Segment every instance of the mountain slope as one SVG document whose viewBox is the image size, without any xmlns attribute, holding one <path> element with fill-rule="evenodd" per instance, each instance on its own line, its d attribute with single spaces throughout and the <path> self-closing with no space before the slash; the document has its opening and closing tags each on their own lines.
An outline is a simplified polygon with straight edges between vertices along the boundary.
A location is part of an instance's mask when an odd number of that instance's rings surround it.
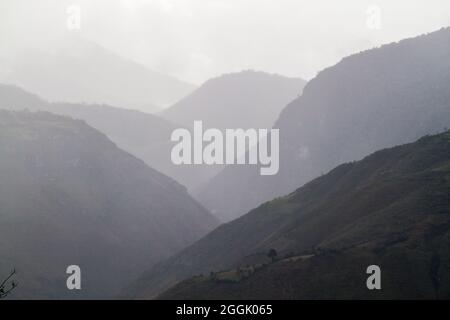
<svg viewBox="0 0 450 320">
<path fill-rule="evenodd" d="M 286 105 L 300 94 L 305 84 L 304 80 L 297 78 L 290 78 L 274 74 L 252 71 L 242 71 L 242 72 L 226 74 L 209 80 L 192 93 L 169 108 L 162 111 L 158 115 L 172 122 L 177 123 L 189 128 L 193 126 L 194 120 L 202 120 L 204 128 L 231 129 L 236 128 L 251 129 L 270 128 L 282 109 Z M 186 181 L 190 188 L 194 192 L 225 167 L 221 165 L 197 165 L 195 166 L 184 166 L 186 175 L 182 181 Z"/>
<path fill-rule="evenodd" d="M 15 86 L 0 84 L 0 109 L 5 109 L 17 111 L 26 110 L 36 111 L 41 110 L 86 121 L 90 125 L 105 134 L 122 149 L 145 161 L 151 167 L 175 179 L 184 185 L 189 186 L 192 182 L 191 171 L 196 172 L 197 168 L 189 168 L 174 165 L 169 157 L 173 144 L 170 140 L 171 133 L 180 126 L 172 123 L 155 115 L 131 110 L 127 110 L 106 105 L 97 105 L 62 103 L 49 103 L 35 95 Z"/>
<path fill-rule="evenodd" d="M 321 72 L 306 85 L 302 95 L 284 109 L 274 127 L 280 129 L 280 170 L 276 176 L 260 176 L 258 168 L 250 166 L 228 166 L 196 193 L 197 199 L 224 221 L 235 218 L 261 203 L 280 195 L 285 194 L 343 162 L 359 159 L 379 149 L 413 141 L 423 135 L 438 132 L 450 126 L 450 27 L 429 34 L 387 45 L 347 57 L 337 64 Z"/>
<path fill-rule="evenodd" d="M 230 128 L 270 128 L 284 106 L 300 95 L 306 81 L 296 78 L 291 78 L 262 72 L 248 71 L 228 74 L 209 80 L 189 95 L 169 108 L 161 112 L 161 116 L 176 123 L 179 123 L 187 127 L 191 127 L 194 120 L 202 120 L 205 127 L 209 127 L 221 129 Z"/>
<path fill-rule="evenodd" d="M 197 239 L 217 225 L 216 219 L 190 197 L 182 186 L 118 148 L 102 134 L 82 122 L 44 112 L 37 113 L 0 111 L 0 178 L 3 182 L 0 186 L 0 233 L 2 237 L 0 248 L 0 268 L 1 274 L 14 267 L 19 271 L 17 278 L 20 284 L 13 294 L 17 298 L 101 298 L 112 297 L 119 288 L 158 260 L 165 258 Z M 80 265 L 82 272 L 82 291 L 76 292 L 66 290 L 66 267 L 72 264 Z"/>
<path fill-rule="evenodd" d="M 87 40 L 75 36 L 48 42 L 48 52 L 24 52 L 9 62 L 2 68 L 10 70 L 0 81 L 5 83 L 16 84 L 27 90 L 35 93 L 47 100 L 54 102 L 60 102 L 108 104 L 130 109 L 135 109 L 147 112 L 154 112 L 177 101 L 194 90 L 194 86 L 171 77 L 150 70 L 144 66 L 116 55 L 101 46 Z"/>
<path fill-rule="evenodd" d="M 202 273 L 207 275 L 183 282 L 163 294 L 161 298 L 197 299 L 232 298 L 262 299 L 326 298 L 450 298 L 450 197 L 450 131 L 443 134 L 423 138 L 414 143 L 379 151 L 357 162 L 340 165 L 328 173 L 308 183 L 291 194 L 266 203 L 238 219 L 223 225 L 180 253 L 157 265 L 138 280 L 128 292 L 132 297 L 151 298 L 180 280 Z M 383 291 L 371 292 L 365 288 L 366 267 L 373 264 L 381 266 Z M 218 280 L 224 274 L 216 271 L 240 267 L 243 273 L 247 265 L 255 269 L 241 279 L 228 281 Z M 276 249 L 280 258 L 289 257 L 264 266 L 269 260 L 266 255 L 270 248 Z M 217 272 L 208 276 L 211 271 Z"/>
</svg>

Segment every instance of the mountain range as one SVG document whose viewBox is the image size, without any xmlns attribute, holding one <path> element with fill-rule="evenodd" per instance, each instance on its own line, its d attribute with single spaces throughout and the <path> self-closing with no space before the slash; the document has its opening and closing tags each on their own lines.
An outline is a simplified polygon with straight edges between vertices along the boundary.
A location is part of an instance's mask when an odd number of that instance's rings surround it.
<svg viewBox="0 0 450 320">
<path fill-rule="evenodd" d="M 121 148 L 143 160 L 151 167 L 175 179 L 193 192 L 221 170 L 224 166 L 192 165 L 177 166 L 171 162 L 171 150 L 175 143 L 170 141 L 171 133 L 176 129 L 182 127 L 190 128 L 194 123 L 187 119 L 182 121 L 183 117 L 168 117 L 164 119 L 166 113 L 150 114 L 105 104 L 90 104 L 61 102 L 51 103 L 36 95 L 16 86 L 0 84 L 0 108 L 15 110 L 42 110 L 84 120 L 90 125 L 104 133 Z M 279 107 L 296 97 L 301 91 L 304 81 L 297 79 L 292 79 L 260 72 L 252 72 L 248 71 L 224 76 L 207 82 L 193 93 L 168 110 L 169 113 L 182 107 L 183 112 L 189 113 L 196 119 L 212 124 L 227 118 L 229 126 L 233 127 L 237 105 L 246 112 L 240 114 L 260 114 L 261 118 L 255 117 L 240 118 L 239 123 L 245 128 L 257 127 L 263 123 L 268 126 L 276 119 Z M 237 94 L 240 89 L 242 94 L 234 98 L 232 94 Z M 202 97 L 201 104 L 196 97 Z M 209 110 L 202 115 L 202 109 Z M 270 92 L 271 88 L 276 88 L 275 92 Z M 227 102 L 228 107 L 224 106 L 223 101 Z M 263 111 L 272 108 L 271 112 Z M 222 113 L 217 112 L 222 108 Z M 266 96 L 260 93 L 265 92 Z"/>
<path fill-rule="evenodd" d="M 301 94 L 303 88 L 306 82 L 298 78 L 291 78 L 259 71 L 246 70 L 241 72 L 225 74 L 207 81 L 201 86 L 172 106 L 157 114 L 173 123 L 177 123 L 186 128 L 192 128 L 194 121 L 202 121 L 203 128 L 213 128 L 221 130 L 238 128 L 247 129 L 259 129 L 270 128 L 285 105 Z M 217 165 L 209 166 L 204 164 L 192 166 L 183 166 L 183 176 L 178 179 L 189 188 L 193 194 L 223 169 L 225 165 Z"/>
<path fill-rule="evenodd" d="M 194 196 L 222 221 L 230 221 L 262 203 L 289 192 L 341 163 L 359 159 L 379 149 L 410 142 L 424 135 L 439 132 L 450 126 L 450 27 L 432 33 L 390 44 L 349 56 L 333 66 L 322 71 L 304 87 L 303 94 L 285 107 L 273 127 L 280 130 L 280 171 L 275 176 L 260 176 L 258 166 L 228 166 L 195 192 Z"/>
<path fill-rule="evenodd" d="M 86 121 L 86 123 L 105 134 L 122 149 L 145 161 L 151 167 L 167 175 L 177 178 L 184 168 L 173 165 L 170 159 L 170 153 L 172 145 L 170 138 L 171 132 L 180 127 L 155 115 L 133 110 L 128 110 L 103 104 L 99 105 L 66 103 L 50 103 L 35 95 L 15 86 L 0 84 L 0 108 L 15 111 L 29 110 L 34 111 L 45 111 Z"/>
<path fill-rule="evenodd" d="M 322 71 L 305 85 L 304 80 L 251 71 L 228 74 L 209 80 L 197 88 L 117 56 L 96 44 L 75 37 L 50 51 L 16 56 L 13 62 L 2 59 L 0 94 L 0 222 L 0 275 L 16 267 L 19 286 L 13 293 L 12 298 L 51 299 L 64 298 L 207 299 L 450 299 L 450 174 L 450 27 L 352 55 Z M 280 171 L 274 176 L 261 176 L 259 165 L 207 166 L 174 165 L 171 160 L 171 133 L 179 127 L 191 129 L 194 120 L 203 120 L 205 128 L 269 128 L 280 129 Z M 77 263 L 82 269 L 83 291 L 69 291 L 66 287 L 66 267 Z M 383 290 L 366 290 L 367 266 L 380 266 Z M 170 107 L 154 115 L 159 105 Z"/>
</svg>

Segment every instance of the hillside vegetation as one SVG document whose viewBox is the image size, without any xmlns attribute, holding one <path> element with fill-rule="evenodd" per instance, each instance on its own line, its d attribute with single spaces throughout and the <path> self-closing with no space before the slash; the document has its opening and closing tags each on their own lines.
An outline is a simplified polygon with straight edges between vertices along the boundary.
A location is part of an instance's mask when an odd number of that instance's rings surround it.
<svg viewBox="0 0 450 320">
<path fill-rule="evenodd" d="M 221 298 L 278 298 L 448 298 L 450 290 L 450 200 L 450 132 L 434 136 L 425 137 L 413 143 L 379 151 L 358 162 L 343 164 L 286 196 L 267 202 L 238 219 L 221 226 L 182 252 L 155 266 L 136 282 L 129 294 L 139 298 L 153 298 L 179 281 L 200 274 L 207 276 L 182 282 L 160 296 L 164 298 L 200 299 Z M 267 264 L 239 282 L 218 281 L 209 277 L 209 273 Z M 371 292 L 365 288 L 366 268 L 372 264 L 381 265 L 383 277 L 383 291 Z M 278 252 L 278 259 L 271 264 L 266 255 L 272 247 Z M 308 259 L 283 260 L 283 257 L 308 256 Z"/>
</svg>

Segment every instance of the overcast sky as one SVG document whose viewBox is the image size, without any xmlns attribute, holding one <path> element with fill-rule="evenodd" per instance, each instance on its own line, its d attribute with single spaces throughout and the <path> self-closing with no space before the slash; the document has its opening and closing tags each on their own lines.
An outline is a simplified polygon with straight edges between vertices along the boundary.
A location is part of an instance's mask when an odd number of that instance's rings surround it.
<svg viewBox="0 0 450 320">
<path fill-rule="evenodd" d="M 0 0 L 0 52 L 11 52 L 24 46 L 40 47 L 47 43 L 44 39 L 50 36 L 64 36 L 75 33 L 98 43 L 119 54 L 144 64 L 153 69 L 199 85 L 208 78 L 229 72 L 252 69 L 309 79 L 322 69 L 337 62 L 344 56 L 382 44 L 425 33 L 450 25 L 450 0 L 389 0 L 377 1 L 355 0 L 304 1 L 300 0 L 87 0 L 83 1 L 49 0 Z M 71 30 L 67 29 L 68 7 L 75 4 L 81 11 L 81 22 L 80 29 Z M 380 13 L 377 19 L 378 8 Z"/>
</svg>

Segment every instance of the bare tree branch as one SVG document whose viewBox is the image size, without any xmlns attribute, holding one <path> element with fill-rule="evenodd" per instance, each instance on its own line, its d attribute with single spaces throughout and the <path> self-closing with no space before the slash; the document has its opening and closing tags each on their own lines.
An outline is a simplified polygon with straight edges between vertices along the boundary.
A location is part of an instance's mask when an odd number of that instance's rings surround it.
<svg viewBox="0 0 450 320">
<path fill-rule="evenodd" d="M 11 284 L 8 288 L 7 285 L 8 281 L 16 274 L 16 270 L 14 268 L 10 273 L 3 281 L 0 285 L 0 299 L 5 298 L 8 294 L 12 293 L 10 292 L 18 286 L 17 282 L 13 280 L 12 279 Z"/>
</svg>

